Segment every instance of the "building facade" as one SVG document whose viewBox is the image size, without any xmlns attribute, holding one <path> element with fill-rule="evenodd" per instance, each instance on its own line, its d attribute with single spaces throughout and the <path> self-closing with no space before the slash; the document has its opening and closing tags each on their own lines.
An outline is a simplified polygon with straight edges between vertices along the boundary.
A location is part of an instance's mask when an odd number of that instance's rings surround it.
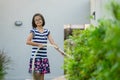
<svg viewBox="0 0 120 80">
<path fill-rule="evenodd" d="M 8 74 L 6 75 L 5 80 L 21 80 L 30 79 L 32 75 L 28 74 L 29 58 L 31 54 L 31 47 L 26 45 L 26 39 L 29 33 L 29 30 L 32 29 L 31 23 L 32 19 L 32 16 L 36 13 L 42 13 L 45 18 L 46 23 L 45 28 L 47 28 L 50 30 L 53 37 L 55 41 L 59 46 L 59 47 L 63 49 L 64 39 L 64 24 L 86 24 L 90 23 L 89 17 L 90 11 L 90 1 L 88 0 L 44 0 L 0 0 L 0 49 L 4 49 L 4 50 L 11 59 L 11 62 L 7 71 Z M 64 59 L 62 55 L 51 47 L 48 47 L 48 55 L 50 62 L 51 70 L 51 74 L 49 74 L 45 75 L 45 80 L 51 80 L 51 79 L 59 76 L 64 75 L 64 71 L 62 67 L 64 62 Z"/>
</svg>

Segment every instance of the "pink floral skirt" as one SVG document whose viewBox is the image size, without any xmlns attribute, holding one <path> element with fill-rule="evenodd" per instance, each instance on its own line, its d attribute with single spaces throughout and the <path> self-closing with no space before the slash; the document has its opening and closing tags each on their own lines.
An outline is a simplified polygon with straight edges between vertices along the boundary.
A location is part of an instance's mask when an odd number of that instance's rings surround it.
<svg viewBox="0 0 120 80">
<path fill-rule="evenodd" d="M 50 73 L 50 68 L 48 58 L 35 58 L 34 67 L 34 72 L 41 73 L 41 74 L 45 74 Z M 33 58 L 30 58 L 29 71 L 29 73 L 32 73 L 32 64 Z"/>
</svg>

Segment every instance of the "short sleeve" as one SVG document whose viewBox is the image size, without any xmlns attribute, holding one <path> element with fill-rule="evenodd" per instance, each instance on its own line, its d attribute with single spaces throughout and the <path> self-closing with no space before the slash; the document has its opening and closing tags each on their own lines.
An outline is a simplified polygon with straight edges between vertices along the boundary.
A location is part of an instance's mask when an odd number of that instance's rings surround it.
<svg viewBox="0 0 120 80">
<path fill-rule="evenodd" d="M 33 28 L 31 31 L 30 29 L 30 33 L 34 33 L 34 32 Z"/>
<path fill-rule="evenodd" d="M 47 30 L 47 37 L 50 33 L 50 30 Z"/>
<path fill-rule="evenodd" d="M 33 29 L 29 31 L 31 32 L 29 33 L 33 33 L 33 37 L 35 34 L 34 29 Z"/>
</svg>

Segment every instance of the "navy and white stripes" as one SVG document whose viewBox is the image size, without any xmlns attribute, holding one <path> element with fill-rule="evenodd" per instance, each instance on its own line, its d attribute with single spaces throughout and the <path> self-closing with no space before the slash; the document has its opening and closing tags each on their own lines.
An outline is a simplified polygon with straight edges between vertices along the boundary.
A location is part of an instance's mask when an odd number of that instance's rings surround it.
<svg viewBox="0 0 120 80">
<path fill-rule="evenodd" d="M 50 32 L 48 29 L 43 29 L 45 30 L 41 33 L 42 32 L 39 32 L 36 28 L 29 31 L 32 32 L 34 36 L 32 40 L 34 42 L 40 43 L 43 44 L 47 44 L 48 34 L 49 36 Z M 37 53 L 36 58 L 43 58 L 47 57 L 47 47 L 46 47 L 39 49 L 39 51 Z M 36 52 L 38 47 L 34 46 L 32 48 L 32 53 L 31 57 L 33 57 L 35 52 Z"/>
</svg>

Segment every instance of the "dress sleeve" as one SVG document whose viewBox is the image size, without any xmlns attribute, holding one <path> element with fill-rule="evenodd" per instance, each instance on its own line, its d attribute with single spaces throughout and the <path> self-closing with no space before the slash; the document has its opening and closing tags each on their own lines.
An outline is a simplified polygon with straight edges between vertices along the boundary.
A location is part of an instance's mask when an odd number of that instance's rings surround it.
<svg viewBox="0 0 120 80">
<path fill-rule="evenodd" d="M 50 30 L 47 30 L 47 37 L 50 33 Z"/>
<path fill-rule="evenodd" d="M 34 33 L 34 32 L 33 28 L 31 31 L 30 29 L 30 33 Z"/>
<path fill-rule="evenodd" d="M 35 36 L 35 32 L 33 28 L 31 31 L 30 29 L 30 33 L 34 34 L 32 35 Z"/>
</svg>

